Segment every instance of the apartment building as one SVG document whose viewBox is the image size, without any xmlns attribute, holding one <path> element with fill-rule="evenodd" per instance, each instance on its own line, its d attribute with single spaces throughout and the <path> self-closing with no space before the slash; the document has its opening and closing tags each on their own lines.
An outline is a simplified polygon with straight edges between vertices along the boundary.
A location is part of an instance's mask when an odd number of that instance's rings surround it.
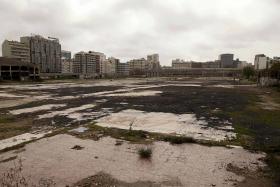
<svg viewBox="0 0 280 187">
<path fill-rule="evenodd" d="M 5 57 L 17 59 L 22 62 L 26 63 L 30 63 L 30 49 L 28 45 L 24 43 L 16 41 L 12 41 L 6 40 L 2 43 L 2 56 Z"/>
<path fill-rule="evenodd" d="M 147 55 L 147 67 L 148 71 L 153 72 L 159 72 L 160 67 L 159 54 L 154 54 L 150 55 Z"/>
<path fill-rule="evenodd" d="M 68 73 L 73 73 L 73 63 L 72 59 L 62 59 L 61 62 L 61 73 L 67 74 Z"/>
<path fill-rule="evenodd" d="M 107 59 L 102 61 L 102 77 L 112 77 L 117 75 L 117 65 L 119 64 L 120 60 L 116 58 L 112 57 L 111 57 Z"/>
<path fill-rule="evenodd" d="M 61 46 L 58 39 L 57 38 L 53 38 L 51 37 L 45 38 L 39 35 L 30 35 L 32 36 L 28 36 L 22 37 L 20 39 L 21 43 L 23 43 L 29 47 L 30 49 L 30 62 L 34 64 L 39 66 L 41 73 L 60 73 L 61 71 Z"/>
<path fill-rule="evenodd" d="M 259 54 L 255 56 L 254 65 L 255 65 L 255 69 L 257 70 L 261 70 L 270 68 L 272 64 L 272 60 L 270 58 L 263 54 Z"/>
<path fill-rule="evenodd" d="M 125 77 L 129 76 L 130 69 L 129 68 L 129 64 L 127 63 L 117 63 L 117 75 L 120 77 Z"/>
<path fill-rule="evenodd" d="M 74 56 L 73 65 L 73 73 L 76 73 L 81 75 L 85 77 L 86 78 L 94 78 L 96 75 L 95 61 L 95 57 L 93 54 L 85 52 L 81 51 L 83 52 L 76 53 Z"/>
<path fill-rule="evenodd" d="M 148 64 L 146 59 L 144 58 L 140 58 L 142 59 L 135 59 L 131 60 L 128 62 L 130 73 L 130 75 L 145 75 L 147 70 Z"/>
</svg>

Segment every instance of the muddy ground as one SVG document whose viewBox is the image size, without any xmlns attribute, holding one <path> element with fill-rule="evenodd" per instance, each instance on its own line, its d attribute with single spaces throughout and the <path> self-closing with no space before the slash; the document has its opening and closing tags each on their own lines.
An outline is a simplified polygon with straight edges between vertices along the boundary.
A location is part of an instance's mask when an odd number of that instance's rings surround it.
<svg viewBox="0 0 280 187">
<path fill-rule="evenodd" d="M 162 79 L 129 79 L 123 80 L 81 81 L 53 83 L 45 83 L 18 85 L 0 85 L 0 145 L 1 150 L 0 159 L 4 160 L 5 169 L 11 166 L 13 162 L 21 156 L 20 154 L 11 154 L 10 150 L 22 147 L 27 142 L 34 142 L 41 133 L 48 133 L 48 136 L 58 136 L 57 134 L 66 133 L 85 139 L 101 140 L 105 136 L 110 136 L 117 139 L 127 140 L 136 143 L 152 144 L 162 140 L 164 136 L 187 136 L 194 139 L 189 142 L 207 145 L 233 145 L 240 146 L 260 154 L 267 153 L 267 156 L 262 157 L 263 163 L 270 167 L 260 166 L 257 175 L 254 185 L 261 186 L 267 185 L 271 186 L 273 182 L 277 180 L 279 168 L 280 136 L 280 93 L 272 89 L 261 89 L 251 84 L 247 85 L 239 84 L 231 80 L 211 79 Z M 71 182 L 81 185 L 81 182 L 97 181 L 101 184 L 105 176 L 118 186 L 139 186 L 139 184 L 170 186 L 148 177 L 139 177 L 129 181 L 124 177 L 113 178 L 109 165 L 107 170 L 101 166 L 99 170 L 94 170 L 88 175 Z M 226 186 L 252 184 L 252 171 L 241 172 L 237 170 L 236 174 L 244 177 L 245 179 L 225 184 Z M 192 186 L 196 185 L 182 176 L 178 182 L 177 186 Z M 64 176 L 54 176 L 58 184 L 71 184 L 61 181 Z M 212 186 L 212 180 L 206 180 L 200 184 Z M 107 121 L 104 127 L 97 126 L 100 120 Z M 168 127 L 169 121 L 173 127 L 179 127 L 179 131 Z M 32 133 L 23 139 L 19 136 L 25 133 Z M 197 173 L 210 172 L 206 167 L 206 171 L 198 169 Z M 82 131 L 72 131 L 78 127 L 84 127 Z M 134 111 L 133 115 L 129 113 L 123 111 Z M 53 162 L 63 157 L 53 158 Z M 142 118 L 134 114 L 142 114 Z M 42 163 L 45 167 L 49 167 L 46 163 Z M 158 114 L 162 119 L 155 118 Z M 171 116 L 170 119 L 165 119 L 166 116 Z M 219 135 L 219 139 L 212 138 Z M 217 158 L 217 163 L 222 163 Z M 168 128 L 166 132 L 161 130 Z M 193 116 L 190 120 L 188 115 Z M 97 172 L 102 172 L 100 176 Z M 117 117 L 121 114 L 121 118 Z"/>
</svg>

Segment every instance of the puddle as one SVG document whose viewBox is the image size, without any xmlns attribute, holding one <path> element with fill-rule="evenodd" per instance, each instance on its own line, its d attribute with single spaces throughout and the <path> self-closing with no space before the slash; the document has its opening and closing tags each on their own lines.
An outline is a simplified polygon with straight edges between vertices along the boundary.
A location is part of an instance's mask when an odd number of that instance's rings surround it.
<svg viewBox="0 0 280 187">
<path fill-rule="evenodd" d="M 51 104 L 47 105 L 44 105 L 36 107 L 26 108 L 15 110 L 8 111 L 12 114 L 15 115 L 16 115 L 24 113 L 31 113 L 41 111 L 47 110 L 54 109 L 62 107 L 64 107 L 67 105 L 65 104 Z"/>
<path fill-rule="evenodd" d="M 68 135 L 58 135 L 53 137 L 43 139 L 29 144 L 25 146 L 25 151 L 20 153 L 8 152 L 0 155 L 0 159 L 9 158 L 13 156 L 17 156 L 22 159 L 23 165 L 23 171 L 27 176 L 31 176 L 33 181 L 37 181 L 42 178 L 51 178 L 56 182 L 57 186 L 63 186 L 70 185 L 82 179 L 96 174 L 101 171 L 109 174 L 116 179 L 131 183 L 139 181 L 151 181 L 160 184 L 166 184 L 166 182 L 175 180 L 183 186 L 234 186 L 234 183 L 244 180 L 244 177 L 235 174 L 226 169 L 229 163 L 240 168 L 247 168 L 253 171 L 265 165 L 260 160 L 266 156 L 262 154 L 251 153 L 241 148 L 234 148 L 230 149 L 222 147 L 211 147 L 194 144 L 186 144 L 178 146 L 173 146 L 165 142 L 156 142 L 150 146 L 152 150 L 152 156 L 150 161 L 141 160 L 136 152 L 144 145 L 135 144 L 131 144 L 124 142 L 120 145 L 116 146 L 116 140 L 112 138 L 103 138 L 98 141 L 84 140 Z M 10 162 L 0 163 L 0 173 L 13 167 L 14 161 L 8 161 Z M 72 149 L 75 145 L 84 148 L 79 151 Z"/>
<path fill-rule="evenodd" d="M 219 141 L 227 139 L 231 139 L 235 137 L 235 133 L 229 131 L 233 129 L 227 126 L 215 129 L 207 126 L 207 122 L 203 120 L 197 120 L 194 114 L 186 114 L 178 115 L 171 113 L 149 112 L 150 113 L 137 110 L 124 110 L 118 113 L 113 113 L 97 120 L 97 125 L 104 127 L 111 127 L 123 129 L 141 130 L 150 132 L 154 132 L 170 134 L 175 134 L 187 136 L 192 137 L 196 139 L 208 140 Z"/>
<path fill-rule="evenodd" d="M 10 138 L 2 140 L 0 140 L 0 150 L 2 150 L 6 148 L 12 147 L 19 144 L 33 140 L 38 139 L 43 137 L 47 134 L 51 133 L 51 131 L 47 132 L 33 133 L 27 133 L 23 134 Z"/>
</svg>

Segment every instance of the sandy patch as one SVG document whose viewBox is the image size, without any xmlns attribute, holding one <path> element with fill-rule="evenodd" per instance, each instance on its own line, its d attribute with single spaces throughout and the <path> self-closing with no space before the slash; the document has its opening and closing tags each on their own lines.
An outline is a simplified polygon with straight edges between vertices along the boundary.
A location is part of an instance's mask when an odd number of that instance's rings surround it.
<svg viewBox="0 0 280 187">
<path fill-rule="evenodd" d="M 241 168 L 245 167 L 253 171 L 264 165 L 259 159 L 264 157 L 264 154 L 259 154 L 251 153 L 241 148 L 235 148 L 229 149 L 221 147 L 210 147 L 193 144 L 186 144 L 178 146 L 173 146 L 164 142 L 155 142 L 151 147 L 154 152 L 150 161 L 140 160 L 137 151 L 142 145 L 124 143 L 120 146 L 115 146 L 116 140 L 111 138 L 104 138 L 98 141 L 84 140 L 68 135 L 58 135 L 53 137 L 43 139 L 25 146 L 25 151 L 20 153 L 8 152 L 0 155 L 0 160 L 2 160 L 16 155 L 23 160 L 23 171 L 26 175 L 31 177 L 34 181 L 38 181 L 42 177 L 47 178 L 51 178 L 60 186 L 70 185 L 82 179 L 102 171 L 111 175 L 115 178 L 130 183 L 141 181 L 150 181 L 158 183 L 169 183 L 172 181 L 183 184 L 181 186 L 232 186 L 238 181 L 244 180 L 244 178 L 226 170 L 229 163 Z M 8 168 L 13 167 L 14 161 L 0 163 L 0 173 L 7 170 Z M 76 145 L 85 147 L 81 150 L 70 149 Z"/>
<path fill-rule="evenodd" d="M 69 108 L 65 110 L 59 111 L 55 111 L 51 112 L 41 115 L 38 116 L 39 119 L 49 118 L 53 118 L 55 116 L 67 116 L 68 118 L 77 119 L 79 117 L 77 112 L 80 111 L 92 108 L 96 106 L 96 104 L 85 104 L 87 105 L 78 106 L 80 107 Z"/>
<path fill-rule="evenodd" d="M 37 139 L 44 137 L 47 134 L 51 133 L 51 131 L 47 132 L 41 132 L 27 133 L 23 134 L 10 138 L 2 140 L 0 140 L 0 150 L 2 150 L 6 148 L 14 146 L 22 143 Z"/>
<path fill-rule="evenodd" d="M 26 113 L 31 113 L 35 112 L 48 110 L 53 109 L 64 107 L 67 105 L 65 104 L 47 104 L 49 105 L 44 105 L 36 107 L 26 108 L 15 110 L 8 111 L 12 114 L 15 115 Z"/>
<path fill-rule="evenodd" d="M 123 129 L 142 130 L 150 132 L 154 132 L 170 134 L 175 134 L 188 136 L 196 139 L 211 140 L 218 141 L 227 139 L 231 139 L 235 137 L 235 133 L 229 131 L 229 126 L 221 127 L 216 129 L 207 127 L 207 122 L 203 120 L 197 120 L 194 114 L 186 114 L 178 115 L 170 113 L 150 112 L 151 113 L 135 110 L 124 110 L 118 113 L 113 113 L 108 116 L 101 118 L 97 120 L 99 126 L 106 127 L 111 127 Z"/>
</svg>

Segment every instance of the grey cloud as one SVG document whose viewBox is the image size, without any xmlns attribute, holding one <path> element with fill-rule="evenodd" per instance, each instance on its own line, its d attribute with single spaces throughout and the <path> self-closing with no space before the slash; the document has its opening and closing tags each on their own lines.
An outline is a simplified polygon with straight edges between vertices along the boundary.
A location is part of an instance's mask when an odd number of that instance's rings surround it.
<svg viewBox="0 0 280 187">
<path fill-rule="evenodd" d="M 0 0 L 0 20 L 1 24 L 0 37 L 1 42 L 6 38 L 15 40 L 24 34 L 37 33 L 46 36 L 52 36 L 59 37 L 64 49 L 70 50 L 74 53 L 83 50 L 94 50 L 103 52 L 110 56 L 120 57 L 123 61 L 133 58 L 145 57 L 149 53 L 159 52 L 163 64 L 170 64 L 172 58 L 185 58 L 195 60 L 207 60 L 216 59 L 219 53 L 226 52 L 233 52 L 239 57 L 249 61 L 256 52 L 263 51 L 272 55 L 280 55 L 279 42 L 280 27 L 278 23 L 280 16 L 279 10 L 280 4 L 278 0 L 214 0 L 208 1 L 200 0 L 87 0 L 7 0 Z"/>
</svg>

